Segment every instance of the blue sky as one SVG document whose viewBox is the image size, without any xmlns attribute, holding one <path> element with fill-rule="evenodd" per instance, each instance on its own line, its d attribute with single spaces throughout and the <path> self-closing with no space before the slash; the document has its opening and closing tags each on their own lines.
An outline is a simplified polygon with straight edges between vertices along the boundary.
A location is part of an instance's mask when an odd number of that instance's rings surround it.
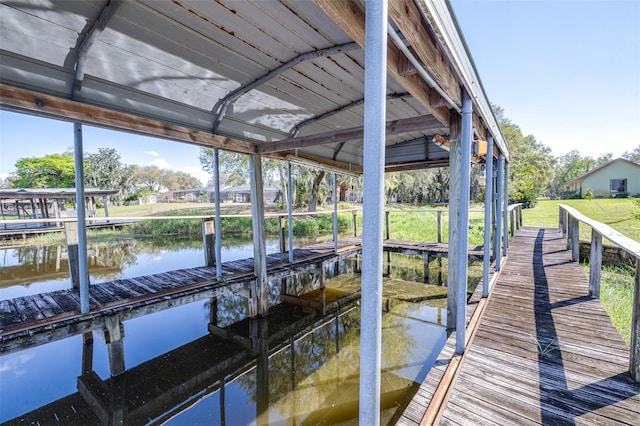
<svg viewBox="0 0 640 426">
<path fill-rule="evenodd" d="M 551 1 L 489 1 L 453 0 L 454 9 L 489 99 L 493 103 L 501 106 L 513 123 L 519 125 L 525 135 L 532 134 L 539 141 L 552 148 L 554 155 L 560 155 L 577 148 L 583 155 L 594 157 L 606 153 L 612 153 L 614 158 L 640 145 L 640 0 L 581 1 L 577 0 Z"/>
<path fill-rule="evenodd" d="M 506 115 L 527 134 L 533 134 L 537 140 L 552 148 L 554 155 L 561 155 L 573 149 L 592 157 L 609 152 L 615 157 L 640 145 L 640 0 L 583 1 L 453 0 L 454 9 L 490 101 L 502 107 Z M 190 145 L 84 126 L 84 152 L 96 152 L 101 147 L 114 147 L 121 155 L 125 164 L 151 165 L 190 173 L 206 183 L 207 176 L 200 168 L 197 158 L 198 148 Z M 0 111 L 0 178 L 11 172 L 17 159 L 54 153 L 62 153 L 73 146 L 72 124 L 14 113 Z"/>
</svg>

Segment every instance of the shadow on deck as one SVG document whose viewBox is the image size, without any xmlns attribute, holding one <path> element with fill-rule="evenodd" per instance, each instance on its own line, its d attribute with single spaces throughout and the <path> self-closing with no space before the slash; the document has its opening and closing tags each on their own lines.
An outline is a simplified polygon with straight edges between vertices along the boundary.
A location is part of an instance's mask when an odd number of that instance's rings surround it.
<svg viewBox="0 0 640 426">
<path fill-rule="evenodd" d="M 640 386 L 632 382 L 628 374 L 629 350 L 610 320 L 599 300 L 590 298 L 588 281 L 580 264 L 571 261 L 571 252 L 566 250 L 564 241 L 556 229 L 527 227 L 521 230 L 510 242 L 508 259 L 498 278 L 471 344 L 464 356 L 456 378 L 438 415 L 433 418 L 443 424 L 640 424 Z M 401 419 L 401 424 L 419 424 L 427 418 L 425 413 L 439 382 L 452 358 L 451 338 L 434 368 Z"/>
</svg>

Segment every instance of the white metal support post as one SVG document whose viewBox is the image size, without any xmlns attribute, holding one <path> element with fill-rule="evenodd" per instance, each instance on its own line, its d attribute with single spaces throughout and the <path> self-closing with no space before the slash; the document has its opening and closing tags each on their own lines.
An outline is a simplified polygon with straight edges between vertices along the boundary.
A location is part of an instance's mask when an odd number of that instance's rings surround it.
<svg viewBox="0 0 640 426">
<path fill-rule="evenodd" d="M 509 227 L 509 211 L 508 213 L 509 200 L 508 185 L 509 171 L 508 173 L 509 167 L 508 162 L 505 162 L 504 167 L 504 181 L 503 188 L 504 192 L 503 223 L 503 255 L 507 256 L 508 249 Z"/>
<path fill-rule="evenodd" d="M 337 195 L 337 174 L 333 172 L 333 230 L 334 252 L 338 252 L 338 223 L 337 210 L 338 206 Z"/>
<path fill-rule="evenodd" d="M 264 225 L 264 210 L 263 187 L 261 157 L 258 155 L 250 155 L 249 160 L 251 192 L 252 222 L 252 228 L 254 252 L 254 273 L 256 277 L 255 286 L 252 291 L 250 302 L 251 310 L 250 316 L 263 315 L 268 312 L 268 303 L 267 299 L 268 289 L 266 261 L 266 249 Z"/>
<path fill-rule="evenodd" d="M 220 190 L 219 167 L 219 151 L 216 147 L 214 150 L 214 191 L 215 217 L 214 221 L 215 235 L 216 279 L 219 280 L 222 278 L 221 242 L 220 201 Z"/>
<path fill-rule="evenodd" d="M 291 163 L 287 160 L 288 178 L 287 189 L 288 193 L 287 200 L 288 224 L 288 255 L 289 263 L 293 263 L 293 229 L 292 203 L 292 193 L 293 195 L 292 186 L 292 170 Z"/>
<path fill-rule="evenodd" d="M 484 234 L 483 270 L 483 285 L 482 296 L 487 297 L 489 292 L 490 256 L 491 252 L 490 248 L 491 244 L 491 238 L 492 225 L 491 223 L 492 211 L 493 179 L 493 138 L 490 134 L 487 139 L 487 152 L 485 160 L 485 189 Z"/>
<path fill-rule="evenodd" d="M 503 215 L 502 211 L 503 207 L 502 197 L 503 193 L 502 189 L 503 185 L 503 172 L 505 160 L 503 154 L 500 154 L 498 161 L 498 170 L 496 182 L 497 205 L 496 206 L 496 228 L 494 252 L 495 260 L 495 270 L 499 271 L 501 267 L 502 252 L 501 248 L 502 238 L 502 219 Z"/>
<path fill-rule="evenodd" d="M 465 347 L 466 321 L 466 304 L 468 269 L 468 230 L 470 179 L 470 160 L 472 137 L 472 102 L 467 92 L 463 89 L 462 108 L 462 118 L 452 115 L 450 127 L 450 168 L 449 243 L 448 266 L 448 310 L 447 327 L 456 329 L 456 353 L 464 353 Z"/>
<path fill-rule="evenodd" d="M 78 253 L 79 275 L 80 299 L 80 310 L 82 314 L 88 313 L 90 309 L 89 300 L 89 278 L 87 254 L 86 219 L 84 182 L 83 143 L 82 124 L 78 123 L 73 123 L 74 135 L 75 178 L 76 194 L 76 208 L 78 224 Z"/>
<path fill-rule="evenodd" d="M 365 55 L 364 149 L 364 184 L 363 217 L 362 274 L 360 374 L 359 409 L 359 424 L 366 426 L 380 425 L 380 418 L 381 328 L 382 316 L 382 260 L 383 247 L 382 230 L 384 205 L 383 201 L 384 185 L 386 110 L 387 48 L 388 5 L 386 0 L 368 0 L 366 4 Z"/>
</svg>

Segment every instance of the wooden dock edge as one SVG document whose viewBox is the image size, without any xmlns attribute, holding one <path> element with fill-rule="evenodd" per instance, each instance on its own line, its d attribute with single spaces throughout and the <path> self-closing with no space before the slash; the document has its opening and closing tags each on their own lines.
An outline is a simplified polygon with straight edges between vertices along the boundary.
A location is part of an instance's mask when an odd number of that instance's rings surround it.
<svg viewBox="0 0 640 426">
<path fill-rule="evenodd" d="M 503 269 L 495 272 L 489 281 L 489 286 L 490 290 L 488 296 L 480 299 L 470 319 L 466 329 L 465 350 L 463 354 L 454 354 L 441 379 L 431 399 L 424 415 L 419 426 L 431 426 L 439 422 L 445 410 L 451 392 L 457 380 L 459 371 L 463 365 L 470 346 L 472 343 L 478 328 L 481 319 L 489 300 L 492 296 L 492 290 L 498 279 Z M 503 258 L 503 268 L 508 259 L 508 255 Z M 453 333 L 451 338 L 455 339 Z"/>
</svg>

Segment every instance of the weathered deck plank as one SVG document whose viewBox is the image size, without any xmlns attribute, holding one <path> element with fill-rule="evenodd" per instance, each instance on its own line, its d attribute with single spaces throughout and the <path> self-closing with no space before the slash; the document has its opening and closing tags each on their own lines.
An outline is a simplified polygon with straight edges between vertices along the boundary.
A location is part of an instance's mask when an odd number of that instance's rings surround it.
<svg viewBox="0 0 640 426">
<path fill-rule="evenodd" d="M 509 256 L 492 294 L 476 335 L 450 394 L 442 419 L 442 424 L 468 424 L 470 416 L 501 424 L 547 424 L 558 423 L 579 424 L 638 424 L 640 420 L 640 386 L 631 382 L 627 373 L 629 352 L 599 301 L 588 297 L 588 282 L 580 264 L 569 261 L 572 254 L 564 249 L 564 242 L 555 229 L 524 228 L 511 240 Z"/>
</svg>

